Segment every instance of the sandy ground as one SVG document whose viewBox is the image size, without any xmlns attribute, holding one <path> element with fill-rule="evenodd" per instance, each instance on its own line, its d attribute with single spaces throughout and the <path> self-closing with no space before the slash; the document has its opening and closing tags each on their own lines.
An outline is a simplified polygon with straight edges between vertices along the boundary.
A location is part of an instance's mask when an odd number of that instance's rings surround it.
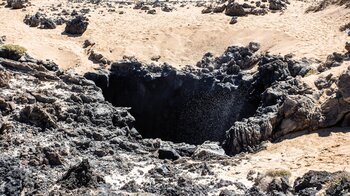
<svg viewBox="0 0 350 196">
<path fill-rule="evenodd" d="M 335 172 L 338 171 L 346 171 L 350 172 L 350 128 L 334 128 L 332 129 L 327 129 L 308 134 L 306 133 L 298 133 L 293 135 L 289 135 L 285 140 L 277 143 L 267 143 L 267 149 L 254 154 L 248 154 L 241 157 L 237 158 L 237 166 L 224 168 L 220 166 L 220 171 L 224 171 L 219 176 L 225 179 L 233 180 L 233 181 L 238 179 L 245 184 L 254 183 L 245 179 L 250 171 L 253 171 L 263 173 L 273 170 L 285 170 L 291 172 L 290 182 L 294 182 L 294 180 L 310 170 Z"/>
<path fill-rule="evenodd" d="M 156 15 L 150 15 L 140 11 L 127 8 L 117 8 L 115 12 L 107 12 L 106 8 L 92 9 L 89 28 L 82 37 L 70 37 L 61 34 L 65 26 L 60 26 L 53 30 L 43 30 L 28 27 L 22 21 L 26 13 L 35 13 L 39 7 L 45 10 L 52 4 L 61 4 L 68 9 L 79 5 L 62 0 L 50 1 L 32 0 L 34 5 L 25 11 L 0 8 L 0 35 L 8 36 L 8 42 L 23 45 L 35 57 L 43 59 L 52 59 L 65 69 L 73 69 L 81 73 L 98 66 L 88 60 L 86 52 L 82 47 L 84 40 L 89 39 L 96 42 L 94 50 L 101 53 L 110 60 L 116 60 L 121 59 L 123 55 L 134 56 L 145 62 L 151 62 L 151 57 L 161 55 L 160 62 L 167 62 L 175 66 L 194 65 L 208 50 L 219 56 L 229 45 L 245 45 L 251 41 L 259 41 L 262 46 L 261 52 L 269 51 L 275 54 L 284 54 L 293 53 L 298 57 L 310 57 L 323 60 L 332 52 L 343 52 L 346 39 L 348 39 L 345 33 L 339 32 L 338 28 L 350 19 L 350 11 L 339 7 L 331 7 L 323 12 L 307 14 L 303 13 L 310 4 L 299 1 L 292 1 L 288 9 L 283 13 L 276 13 L 263 16 L 251 16 L 239 18 L 239 22 L 234 25 L 229 25 L 230 18 L 222 14 L 201 14 L 202 8 L 198 8 L 191 5 L 183 8 L 177 7 L 177 11 L 168 13 L 159 11 Z M 124 10 L 125 14 L 118 14 L 119 10 Z"/>
</svg>

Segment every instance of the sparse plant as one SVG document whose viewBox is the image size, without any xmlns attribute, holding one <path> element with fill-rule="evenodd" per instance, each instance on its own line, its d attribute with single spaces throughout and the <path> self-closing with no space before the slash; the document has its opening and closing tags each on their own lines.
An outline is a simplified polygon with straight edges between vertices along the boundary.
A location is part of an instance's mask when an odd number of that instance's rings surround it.
<svg viewBox="0 0 350 196">
<path fill-rule="evenodd" d="M 291 176 L 291 172 L 287 170 L 283 169 L 276 169 L 272 170 L 268 170 L 266 173 L 266 176 L 275 177 L 289 177 Z"/>
<path fill-rule="evenodd" d="M 9 44 L 7 44 L 0 47 L 0 57 L 6 58 L 14 60 L 18 60 L 20 58 L 26 53 L 27 49 L 21 46 L 17 45 Z"/>
<path fill-rule="evenodd" d="M 340 172 L 333 176 L 331 180 L 327 183 L 326 187 L 328 188 L 335 187 L 339 185 L 340 185 L 341 181 L 344 180 L 350 181 L 350 173 L 345 171 L 341 171 L 343 172 Z"/>
<path fill-rule="evenodd" d="M 304 77 L 309 77 L 307 76 L 315 75 L 317 72 L 318 71 L 314 69 L 310 69 L 305 75 Z"/>
</svg>

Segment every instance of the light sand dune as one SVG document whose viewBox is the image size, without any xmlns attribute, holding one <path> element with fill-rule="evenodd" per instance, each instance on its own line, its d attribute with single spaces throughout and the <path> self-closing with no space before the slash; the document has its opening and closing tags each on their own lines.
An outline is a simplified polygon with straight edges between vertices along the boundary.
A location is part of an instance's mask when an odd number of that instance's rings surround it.
<svg viewBox="0 0 350 196">
<path fill-rule="evenodd" d="M 254 182 L 245 181 L 247 174 L 251 171 L 263 173 L 273 170 L 283 169 L 291 172 L 290 182 L 294 182 L 296 178 L 311 170 L 332 172 L 341 171 L 350 171 L 350 128 L 333 128 L 331 129 L 326 129 L 315 132 L 309 134 L 305 133 L 298 133 L 287 137 L 282 141 L 278 143 L 267 143 L 267 149 L 254 154 L 248 154 L 238 158 L 237 165 L 234 167 L 227 168 L 227 172 L 221 168 L 219 170 L 224 172 L 219 176 L 228 179 L 241 179 L 245 184 Z"/>
<path fill-rule="evenodd" d="M 297 1 L 293 1 L 286 11 L 282 13 L 273 13 L 263 16 L 251 16 L 239 18 L 239 22 L 234 25 L 229 25 L 230 17 L 220 14 L 201 14 L 201 9 L 190 5 L 183 8 L 177 7 L 177 11 L 169 13 L 158 11 L 156 15 L 149 15 L 141 11 L 128 8 L 116 8 L 117 12 L 107 12 L 106 8 L 92 8 L 89 27 L 85 34 L 80 37 L 70 37 L 61 34 L 65 26 L 61 26 L 53 30 L 42 30 L 26 26 L 22 21 L 26 13 L 35 13 L 40 7 L 46 10 L 48 5 L 62 3 L 65 8 L 75 7 L 82 4 L 68 3 L 62 0 L 56 1 L 45 1 L 33 0 L 34 5 L 25 11 L 0 8 L 0 34 L 8 36 L 8 42 L 22 45 L 28 49 L 29 53 L 38 58 L 48 58 L 54 60 L 62 67 L 66 69 L 73 69 L 79 72 L 84 72 L 98 66 L 87 60 L 87 52 L 81 47 L 85 39 L 90 39 L 96 42 L 94 50 L 99 52 L 111 60 L 121 59 L 123 55 L 133 55 L 142 61 L 151 62 L 151 57 L 161 55 L 160 62 L 167 62 L 175 66 L 194 65 L 207 51 L 219 55 L 230 45 L 245 45 L 251 41 L 259 41 L 262 45 L 262 52 L 269 51 L 276 54 L 284 54 L 293 53 L 298 57 L 310 57 L 324 60 L 326 56 L 335 51 L 342 52 L 347 36 L 338 30 L 340 26 L 350 19 L 350 11 L 339 7 L 332 7 L 322 12 L 306 14 L 304 12 L 310 3 Z M 119 9 L 125 11 L 123 15 L 118 14 Z"/>
</svg>

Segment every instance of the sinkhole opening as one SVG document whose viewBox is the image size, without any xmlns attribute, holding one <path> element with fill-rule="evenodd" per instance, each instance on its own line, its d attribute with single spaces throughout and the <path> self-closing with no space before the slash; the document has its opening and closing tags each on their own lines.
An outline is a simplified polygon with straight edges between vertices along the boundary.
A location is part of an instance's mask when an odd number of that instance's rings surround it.
<svg viewBox="0 0 350 196">
<path fill-rule="evenodd" d="M 247 89 L 241 88 L 236 89 L 228 87 L 217 82 L 215 78 L 196 77 L 189 74 L 162 74 L 156 77 L 152 77 L 146 74 L 112 74 L 109 75 L 108 84 L 102 88 L 105 98 L 115 106 L 120 107 L 131 107 L 130 113 L 136 118 L 135 127 L 144 138 L 157 138 L 178 143 L 201 144 L 206 141 L 217 141 L 221 142 L 225 139 L 226 131 L 233 125 L 235 121 L 251 116 L 255 113 L 258 103 L 247 99 L 248 95 Z"/>
</svg>

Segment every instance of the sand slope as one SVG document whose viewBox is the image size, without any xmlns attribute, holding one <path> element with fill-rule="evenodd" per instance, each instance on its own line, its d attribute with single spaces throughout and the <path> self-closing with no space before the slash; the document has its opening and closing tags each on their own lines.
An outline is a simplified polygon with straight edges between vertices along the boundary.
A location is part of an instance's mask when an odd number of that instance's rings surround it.
<svg viewBox="0 0 350 196">
<path fill-rule="evenodd" d="M 96 42 L 94 49 L 113 61 L 119 59 L 124 55 L 133 55 L 145 62 L 151 62 L 151 57 L 161 55 L 160 61 L 176 65 L 195 64 L 208 50 L 219 56 L 229 45 L 244 45 L 252 41 L 259 41 L 262 45 L 262 52 L 268 51 L 278 54 L 294 53 L 298 57 L 311 57 L 324 60 L 328 54 L 337 51 L 342 53 L 347 36 L 338 30 L 341 25 L 350 20 L 350 11 L 339 7 L 331 7 L 322 12 L 305 14 L 305 10 L 311 3 L 296 1 L 291 1 L 289 8 L 284 12 L 273 13 L 263 16 L 251 16 L 239 18 L 239 22 L 234 25 L 228 25 L 230 17 L 220 14 L 201 14 L 202 9 L 189 5 L 183 8 L 177 7 L 177 11 L 168 13 L 159 11 L 156 15 L 149 15 L 141 11 L 128 8 L 116 8 L 116 12 L 107 12 L 106 8 L 91 8 L 90 24 L 86 33 L 80 37 L 70 37 L 61 34 L 65 26 L 61 26 L 53 30 L 42 30 L 26 26 L 22 21 L 26 13 L 35 13 L 39 7 L 47 11 L 49 5 L 62 3 L 64 8 L 70 10 L 81 4 L 68 3 L 62 0 L 56 1 L 51 0 L 43 2 L 38 0 L 33 0 L 34 5 L 25 11 L 0 8 L 0 35 L 6 35 L 9 43 L 20 44 L 27 48 L 32 55 L 38 58 L 50 58 L 66 69 L 71 68 L 79 72 L 84 72 L 98 66 L 87 60 L 87 55 L 82 46 L 85 39 L 90 39 Z M 125 14 L 118 14 L 119 10 L 124 10 Z"/>
</svg>

